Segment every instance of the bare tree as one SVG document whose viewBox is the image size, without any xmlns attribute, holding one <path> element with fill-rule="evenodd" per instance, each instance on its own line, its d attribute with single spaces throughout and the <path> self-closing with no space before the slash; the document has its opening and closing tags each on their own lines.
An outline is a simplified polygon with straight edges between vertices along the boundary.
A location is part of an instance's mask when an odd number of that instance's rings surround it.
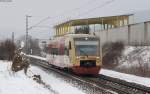
<svg viewBox="0 0 150 94">
<path fill-rule="evenodd" d="M 103 54 L 104 52 L 103 61 L 103 65 L 109 68 L 110 66 L 111 68 L 114 67 L 118 65 L 118 58 L 122 56 L 122 51 L 124 50 L 124 46 L 123 42 L 117 42 L 113 43 L 107 43 L 107 44 L 103 46 Z"/>
<path fill-rule="evenodd" d="M 13 40 L 8 39 L 6 40 L 0 44 L 0 51 L 1 55 L 0 53 L 0 59 L 11 60 L 12 60 L 14 56 L 14 52 L 16 48 L 16 45 L 11 41 Z"/>
</svg>

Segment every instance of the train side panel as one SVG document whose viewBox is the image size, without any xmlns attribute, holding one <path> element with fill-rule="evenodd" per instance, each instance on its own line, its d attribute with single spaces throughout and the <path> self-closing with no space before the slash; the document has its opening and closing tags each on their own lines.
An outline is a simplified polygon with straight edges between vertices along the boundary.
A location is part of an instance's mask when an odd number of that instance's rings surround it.
<svg viewBox="0 0 150 94">
<path fill-rule="evenodd" d="M 55 39 L 56 41 L 50 43 L 50 45 L 49 49 L 50 55 L 47 56 L 47 58 L 49 62 L 49 64 L 51 64 L 60 68 L 67 68 L 72 69 L 72 70 L 74 73 L 84 75 L 89 74 L 94 75 L 98 75 L 101 68 L 102 63 L 101 61 L 100 54 L 98 49 L 100 49 L 99 40 L 97 38 L 93 37 L 80 36 L 76 35 L 77 37 L 77 41 L 72 37 L 64 37 L 57 39 Z"/>
</svg>

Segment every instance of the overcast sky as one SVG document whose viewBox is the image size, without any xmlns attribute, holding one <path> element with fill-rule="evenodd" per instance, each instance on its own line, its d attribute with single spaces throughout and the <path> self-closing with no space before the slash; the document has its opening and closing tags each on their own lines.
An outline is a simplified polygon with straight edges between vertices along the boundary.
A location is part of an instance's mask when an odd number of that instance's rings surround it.
<svg viewBox="0 0 150 94">
<path fill-rule="evenodd" d="M 45 17 L 49 17 L 51 18 L 41 23 L 40 26 L 50 26 L 50 28 L 34 28 L 28 32 L 31 34 L 35 37 L 44 39 L 48 39 L 52 34 L 51 32 L 53 31 L 52 27 L 55 23 L 59 23 L 66 20 L 71 19 L 83 18 L 92 17 L 106 16 L 122 14 L 131 13 L 136 11 L 149 10 L 150 8 L 150 0 L 12 0 L 12 2 L 0 2 L 0 39 L 11 38 L 11 33 L 15 31 L 15 38 L 17 38 L 22 35 L 25 34 L 25 15 L 29 15 L 32 16 L 29 20 L 29 26 L 31 26 L 37 23 L 42 19 L 47 18 Z"/>
</svg>

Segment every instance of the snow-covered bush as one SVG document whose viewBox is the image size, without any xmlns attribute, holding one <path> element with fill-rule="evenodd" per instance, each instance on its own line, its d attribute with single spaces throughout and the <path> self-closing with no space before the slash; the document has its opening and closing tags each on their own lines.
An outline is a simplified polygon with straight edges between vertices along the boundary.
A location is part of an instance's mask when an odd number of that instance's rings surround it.
<svg viewBox="0 0 150 94">
<path fill-rule="evenodd" d="M 12 66 L 11 67 L 12 71 L 17 72 L 21 70 L 24 70 L 25 75 L 27 72 L 27 70 L 30 64 L 30 62 L 28 58 L 25 54 L 20 51 L 23 49 L 19 49 L 15 51 L 15 55 L 13 59 Z"/>
</svg>

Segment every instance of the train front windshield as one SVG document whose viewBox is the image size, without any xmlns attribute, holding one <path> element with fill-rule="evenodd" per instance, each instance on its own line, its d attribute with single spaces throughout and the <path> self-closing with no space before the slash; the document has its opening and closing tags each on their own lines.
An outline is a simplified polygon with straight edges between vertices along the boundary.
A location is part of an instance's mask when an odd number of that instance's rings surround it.
<svg viewBox="0 0 150 94">
<path fill-rule="evenodd" d="M 76 53 L 77 56 L 98 56 L 99 54 L 99 41 L 75 41 L 75 45 Z"/>
</svg>

